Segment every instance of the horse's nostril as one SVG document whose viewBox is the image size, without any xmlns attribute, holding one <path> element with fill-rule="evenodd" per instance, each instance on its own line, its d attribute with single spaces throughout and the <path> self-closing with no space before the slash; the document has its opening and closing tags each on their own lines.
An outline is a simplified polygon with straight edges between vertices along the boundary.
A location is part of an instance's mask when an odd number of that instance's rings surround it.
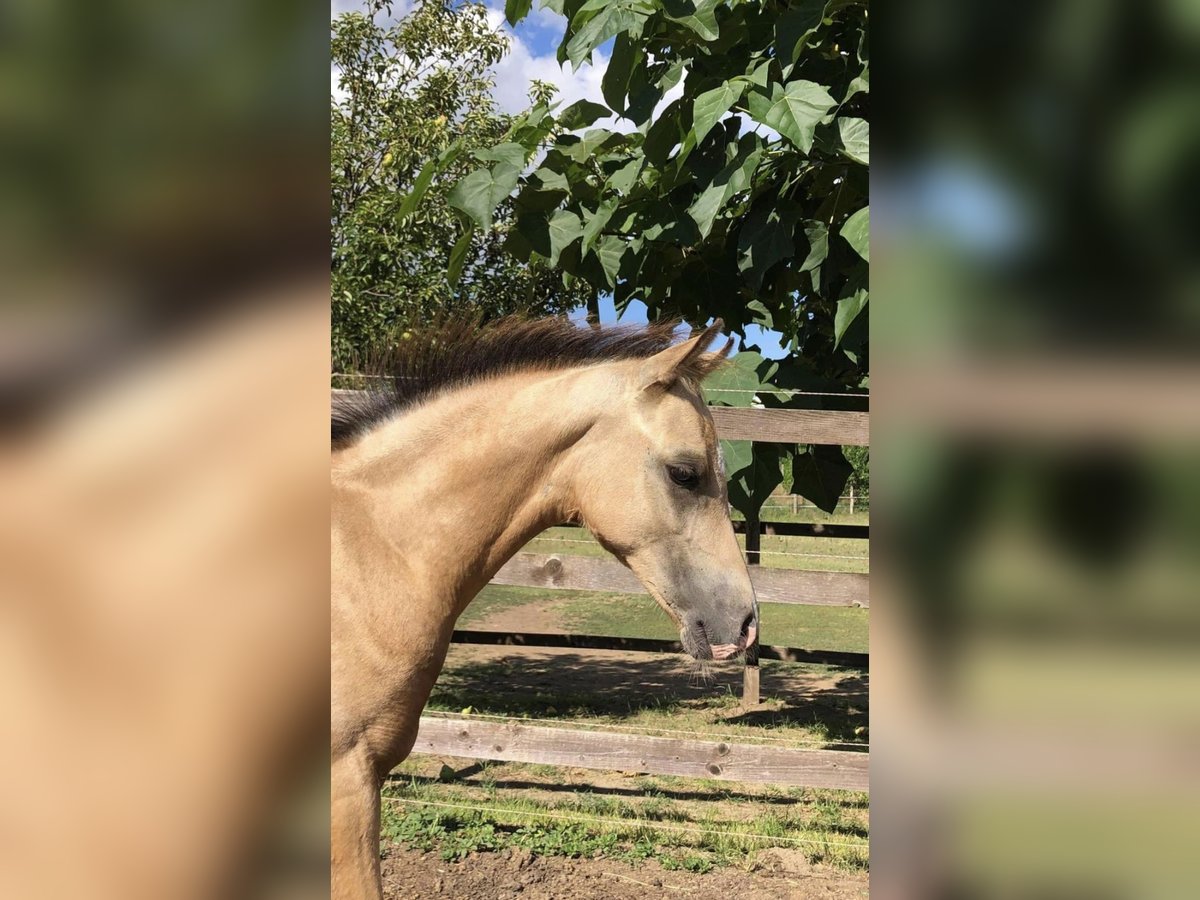
<svg viewBox="0 0 1200 900">
<path fill-rule="evenodd" d="M 740 633 L 743 637 L 748 635 L 751 627 L 753 627 L 755 621 L 755 617 L 753 613 L 749 613 L 743 622 Z"/>
</svg>

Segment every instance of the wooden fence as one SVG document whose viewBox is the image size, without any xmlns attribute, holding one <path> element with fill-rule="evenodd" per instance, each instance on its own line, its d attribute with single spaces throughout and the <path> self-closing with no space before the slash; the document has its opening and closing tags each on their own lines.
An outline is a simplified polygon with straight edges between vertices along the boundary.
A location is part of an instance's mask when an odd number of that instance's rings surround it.
<svg viewBox="0 0 1200 900">
<path fill-rule="evenodd" d="M 414 752 L 473 758 L 557 764 L 587 768 L 861 790 L 867 790 L 868 754 L 847 751 L 782 749 L 714 741 L 687 741 L 633 734 L 605 734 L 582 730 L 423 716 Z M 868 539 L 869 526 L 813 523 L 735 522 L 735 530 L 746 535 L 747 557 L 758 602 L 869 608 L 868 576 L 864 574 L 765 568 L 758 566 L 761 534 Z M 869 443 L 869 413 L 854 411 L 710 407 L 718 434 L 722 439 L 863 446 Z M 634 574 L 614 559 L 521 552 L 502 567 L 491 583 L 527 587 L 646 593 Z M 456 630 L 454 642 L 532 647 L 565 647 L 643 652 L 679 652 L 678 642 L 601 636 Z M 761 645 L 757 642 L 746 653 L 742 699 L 745 706 L 759 703 L 759 659 L 812 662 L 867 669 L 868 654 Z M 334 391 L 333 401 L 350 391 Z"/>
</svg>

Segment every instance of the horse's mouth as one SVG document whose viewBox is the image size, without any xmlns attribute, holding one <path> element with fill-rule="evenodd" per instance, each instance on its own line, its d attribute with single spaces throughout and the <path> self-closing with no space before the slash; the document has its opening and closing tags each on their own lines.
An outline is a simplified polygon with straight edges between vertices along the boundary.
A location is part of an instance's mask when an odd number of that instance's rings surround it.
<svg viewBox="0 0 1200 900">
<path fill-rule="evenodd" d="M 680 628 L 681 643 L 685 651 L 695 659 L 703 661 L 723 661 L 731 659 L 745 652 L 754 642 L 757 636 L 757 622 L 751 624 L 748 629 L 740 635 L 736 643 L 712 643 L 703 622 L 698 622 L 693 628 Z"/>
</svg>

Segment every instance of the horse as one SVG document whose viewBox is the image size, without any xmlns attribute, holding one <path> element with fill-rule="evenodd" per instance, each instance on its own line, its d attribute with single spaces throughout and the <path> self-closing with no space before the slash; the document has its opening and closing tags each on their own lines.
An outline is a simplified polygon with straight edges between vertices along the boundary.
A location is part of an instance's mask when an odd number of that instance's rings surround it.
<svg viewBox="0 0 1200 900">
<path fill-rule="evenodd" d="M 706 352 L 723 325 L 720 320 L 684 342 L 676 342 L 672 322 L 639 327 L 580 327 L 564 319 L 516 320 L 482 328 L 462 324 L 399 341 L 381 367 L 391 373 L 386 382 L 346 403 L 335 403 L 331 421 L 331 890 L 337 900 L 382 898 L 379 861 L 380 793 L 385 776 L 412 751 L 422 710 L 445 660 L 455 621 L 475 595 L 518 550 L 545 528 L 571 521 L 586 526 L 602 546 L 632 570 L 679 629 L 683 649 L 697 660 L 730 659 L 754 642 L 759 618 L 751 581 L 731 524 L 720 447 L 699 383 L 724 362 L 730 347 Z"/>
</svg>

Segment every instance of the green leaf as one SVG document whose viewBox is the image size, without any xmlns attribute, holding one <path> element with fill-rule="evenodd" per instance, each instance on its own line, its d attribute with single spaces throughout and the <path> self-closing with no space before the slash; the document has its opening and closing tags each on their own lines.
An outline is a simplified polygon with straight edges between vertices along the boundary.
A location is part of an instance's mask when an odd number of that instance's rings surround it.
<svg viewBox="0 0 1200 900">
<path fill-rule="evenodd" d="M 588 163 L 600 152 L 612 149 L 627 142 L 627 136 L 619 132 L 599 128 L 587 130 L 581 140 L 575 135 L 561 135 L 558 141 L 557 150 L 565 156 L 579 163 Z"/>
<path fill-rule="evenodd" d="M 601 264 L 610 288 L 615 287 L 622 260 L 627 248 L 627 243 L 617 236 L 606 235 L 600 237 L 597 243 L 595 253 Z"/>
<path fill-rule="evenodd" d="M 580 100 L 568 107 L 558 116 L 558 124 L 566 130 L 575 130 L 589 126 L 599 119 L 611 115 L 611 111 L 603 105 L 586 100 Z"/>
<path fill-rule="evenodd" d="M 472 242 L 473 232 L 472 228 L 467 228 L 463 235 L 456 242 L 451 251 L 447 268 L 447 279 L 451 287 L 457 285 L 462 271 L 466 256 Z"/>
<path fill-rule="evenodd" d="M 590 19 L 576 32 L 567 45 L 565 55 L 572 63 L 573 67 L 577 70 L 584 60 L 590 56 L 594 49 L 609 39 L 628 31 L 635 37 L 640 36 L 642 28 L 648 16 L 646 12 L 615 3 L 604 7 L 601 11 Z"/>
<path fill-rule="evenodd" d="M 746 516 L 756 516 L 766 500 L 783 479 L 781 462 L 791 453 L 789 446 L 773 443 L 750 442 L 749 462 L 743 464 L 729 475 L 728 491 L 731 504 Z M 726 465 L 728 471 L 731 457 L 736 463 L 742 463 L 747 454 L 744 449 L 731 447 L 726 456 Z M 745 442 L 727 442 L 732 445 Z"/>
<path fill-rule="evenodd" d="M 485 162 L 506 163 L 518 169 L 524 168 L 526 151 L 522 145 L 515 143 L 502 143 L 492 147 L 475 151 L 473 155 L 478 161 Z"/>
<path fill-rule="evenodd" d="M 749 74 L 739 75 L 734 80 L 740 81 L 760 88 L 765 89 L 770 79 L 770 68 L 771 64 L 769 60 L 757 64 Z"/>
<path fill-rule="evenodd" d="M 792 257 L 795 252 L 794 231 L 801 212 L 793 203 L 778 201 L 757 204 L 745 219 L 740 232 L 738 244 L 739 255 L 738 268 L 744 273 L 749 273 L 747 279 L 753 291 L 759 290 L 769 269 L 779 261 Z"/>
<path fill-rule="evenodd" d="M 602 229 L 607 225 L 616 209 L 619 202 L 617 198 L 611 198 L 601 202 L 595 212 L 588 216 L 582 232 L 582 250 L 586 253 L 592 246 Z"/>
<path fill-rule="evenodd" d="M 494 209 L 515 189 L 521 171 L 507 162 L 501 162 L 491 169 L 476 170 L 457 183 L 447 196 L 447 203 L 464 212 L 482 228 L 487 229 L 491 227 Z"/>
<path fill-rule="evenodd" d="M 622 113 L 627 109 L 626 100 L 634 72 L 640 69 L 644 58 L 644 52 L 640 47 L 636 47 L 628 34 L 620 34 L 615 40 L 608 66 L 602 78 L 601 88 L 604 99 L 612 110 Z"/>
<path fill-rule="evenodd" d="M 729 198 L 747 187 L 761 156 L 761 150 L 756 148 L 747 154 L 744 145 L 737 157 L 718 173 L 711 184 L 705 188 L 689 208 L 688 213 L 696 223 L 702 237 L 707 237 L 712 228 L 714 220 Z"/>
<path fill-rule="evenodd" d="M 822 122 L 836 103 L 823 86 L 810 81 L 801 80 L 789 83 L 785 88 L 777 83 L 772 85 L 772 93 L 769 98 L 758 91 L 751 92 L 748 99 L 749 111 L 753 120 L 776 130 L 807 155 L 812 146 L 816 126 Z"/>
<path fill-rule="evenodd" d="M 769 329 L 774 327 L 773 313 L 759 300 L 751 300 L 746 302 L 745 309 L 754 314 L 751 318 L 752 323 Z"/>
<path fill-rule="evenodd" d="M 790 492 L 807 498 L 825 512 L 832 513 L 853 470 L 839 447 L 816 445 L 794 456 L 792 461 L 793 483 Z"/>
<path fill-rule="evenodd" d="M 847 330 L 868 302 L 868 291 L 864 289 L 858 289 L 853 295 L 838 300 L 834 322 L 835 347 L 839 346 Z"/>
<path fill-rule="evenodd" d="M 549 233 L 549 221 L 544 212 L 519 215 L 508 241 L 513 242 L 514 252 L 519 249 L 518 258 L 527 259 L 526 248 L 547 258 L 551 255 L 551 247 Z M 512 235 L 520 235 L 520 241 L 516 240 Z"/>
<path fill-rule="evenodd" d="M 655 201 L 637 213 L 633 220 L 631 231 L 642 236 L 646 241 L 669 242 L 681 246 L 691 245 L 701 238 L 695 223 L 690 216 L 682 214 L 681 210 L 666 201 Z"/>
<path fill-rule="evenodd" d="M 532 0 L 506 0 L 505 7 L 505 13 L 507 22 L 512 26 L 516 26 L 529 12 L 532 4 Z"/>
<path fill-rule="evenodd" d="M 464 151 L 465 149 L 463 138 L 459 137 L 453 141 L 450 145 L 439 154 L 438 159 L 440 164 L 444 167 L 448 167 L 454 164 Z"/>
<path fill-rule="evenodd" d="M 581 236 L 582 230 L 582 224 L 578 215 L 566 209 L 556 211 L 549 221 L 548 228 L 550 243 L 550 253 L 549 258 L 552 265 L 557 264 L 562 251 Z"/>
<path fill-rule="evenodd" d="M 727 482 L 730 482 L 732 473 L 738 472 L 752 464 L 752 449 L 751 442 L 742 440 L 735 441 L 721 440 L 720 444 Z"/>
<path fill-rule="evenodd" d="M 652 123 L 647 131 L 643 145 L 643 152 L 650 165 L 661 166 L 668 158 L 672 150 L 681 140 L 683 136 L 681 131 L 680 114 L 683 108 L 681 99 L 670 103 Z"/>
<path fill-rule="evenodd" d="M 802 0 L 798 4 L 790 8 L 778 18 L 775 28 L 775 45 L 776 55 L 782 65 L 787 66 L 795 63 L 799 54 L 799 42 L 811 33 L 821 24 L 826 0 Z"/>
<path fill-rule="evenodd" d="M 845 103 L 855 94 L 860 92 L 865 93 L 869 93 L 869 66 L 864 66 L 862 73 L 851 81 L 842 102 Z"/>
<path fill-rule="evenodd" d="M 643 158 L 635 157 L 611 175 L 607 183 L 608 187 L 622 195 L 627 195 L 641 172 L 644 162 Z"/>
<path fill-rule="evenodd" d="M 715 16 L 715 10 L 719 4 L 719 0 L 701 0 L 698 4 L 689 0 L 661 0 L 665 17 L 689 28 L 706 41 L 712 41 L 718 39 L 719 31 Z"/>
<path fill-rule="evenodd" d="M 849 217 L 842 226 L 841 233 L 854 250 L 865 260 L 869 263 L 869 206 L 860 209 Z"/>
<path fill-rule="evenodd" d="M 811 220 L 804 224 L 805 235 L 809 245 L 809 252 L 798 270 L 802 272 L 816 270 L 828 256 L 828 229 L 824 222 Z"/>
<path fill-rule="evenodd" d="M 704 387 L 705 396 L 714 405 L 737 407 L 750 407 L 754 400 L 754 392 L 762 387 L 757 370 L 764 360 L 760 353 L 743 350 L 736 354 L 728 364 L 719 369 L 705 380 Z M 730 460 L 726 459 L 726 465 L 730 465 Z"/>
<path fill-rule="evenodd" d="M 416 210 L 428 189 L 438 164 L 436 159 L 429 159 L 422 168 L 416 178 L 412 189 L 402 202 L 397 213 L 397 219 L 402 221 L 410 217 Z"/>
<path fill-rule="evenodd" d="M 728 82 L 716 88 L 705 92 L 696 97 L 693 107 L 693 132 L 695 141 L 698 145 L 711 129 L 720 119 L 741 97 L 746 85 L 733 82 Z"/>
<path fill-rule="evenodd" d="M 546 167 L 542 167 L 533 172 L 528 178 L 528 184 L 539 190 L 570 192 L 572 186 L 566 177 L 560 172 Z"/>
<path fill-rule="evenodd" d="M 838 126 L 844 154 L 850 158 L 865 165 L 869 165 L 869 124 L 861 118 L 846 117 L 838 119 Z"/>
</svg>

